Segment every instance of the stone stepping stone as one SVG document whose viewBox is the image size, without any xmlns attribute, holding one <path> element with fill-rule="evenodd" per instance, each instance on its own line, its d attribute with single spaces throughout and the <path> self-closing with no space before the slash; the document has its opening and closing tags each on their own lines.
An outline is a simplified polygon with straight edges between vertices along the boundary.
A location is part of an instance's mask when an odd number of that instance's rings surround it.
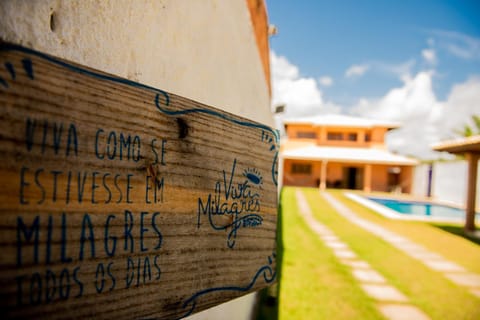
<svg viewBox="0 0 480 320">
<path fill-rule="evenodd" d="M 339 238 L 337 236 L 333 235 L 322 235 L 321 238 L 323 241 L 339 241 Z"/>
<path fill-rule="evenodd" d="M 390 236 L 387 238 L 384 239 L 394 244 L 400 245 L 412 243 L 409 240 L 403 237 L 396 235 L 392 236 Z"/>
<path fill-rule="evenodd" d="M 344 243 L 340 241 L 329 241 L 325 242 L 325 245 L 333 249 L 348 249 L 348 246 Z"/>
<path fill-rule="evenodd" d="M 369 269 L 371 268 L 369 264 L 367 262 L 359 260 L 350 260 L 342 259 L 341 262 L 346 265 L 347 265 L 353 268 L 360 269 Z"/>
<path fill-rule="evenodd" d="M 377 226 L 372 224 L 373 225 L 368 225 L 369 230 L 385 240 L 389 241 L 394 240 L 398 237 L 397 235 L 392 233 L 389 231 L 388 231 L 382 227 Z"/>
<path fill-rule="evenodd" d="M 429 267 L 434 270 L 444 272 L 466 272 L 466 270 L 458 264 L 445 260 L 441 259 L 443 260 L 423 260 L 422 262 Z"/>
<path fill-rule="evenodd" d="M 383 284 L 387 282 L 385 279 L 381 274 L 374 270 L 370 270 L 360 269 L 355 268 L 351 271 L 356 279 L 362 282 L 375 283 Z"/>
<path fill-rule="evenodd" d="M 409 251 L 416 251 L 418 252 L 425 251 L 425 248 L 417 244 L 413 243 L 409 241 L 404 241 L 406 242 L 393 242 L 392 244 L 396 247 L 402 250 Z"/>
<path fill-rule="evenodd" d="M 480 275 L 475 274 L 471 273 L 445 273 L 445 276 L 449 279 L 456 284 L 469 287 L 480 288 Z"/>
<path fill-rule="evenodd" d="M 379 310 L 387 319 L 396 320 L 408 319 L 409 320 L 423 320 L 430 319 L 420 309 L 408 304 L 408 299 L 404 294 L 394 287 L 386 283 L 386 279 L 378 272 L 372 269 L 367 262 L 358 259 L 356 254 L 330 230 L 322 224 L 315 221 L 311 215 L 308 206 L 301 193 L 297 190 L 297 195 L 303 215 L 312 229 L 324 241 L 326 246 L 331 248 L 334 254 L 340 261 L 343 264 L 351 267 L 352 275 L 359 281 L 361 286 L 365 293 L 373 299 L 380 302 L 389 302 L 406 303 L 402 304 L 385 303 L 378 305 Z M 409 245 L 412 247 L 410 241 L 387 230 L 374 224 L 358 218 L 354 213 L 349 210 L 343 210 L 341 203 L 330 203 L 345 216 L 350 216 L 350 221 L 357 224 L 374 233 L 381 236 L 386 241 L 391 243 L 396 246 Z M 415 247 L 416 251 L 423 254 L 428 253 L 423 247 Z M 327 198 L 331 197 L 327 194 L 323 195 Z"/>
<path fill-rule="evenodd" d="M 480 289 L 471 289 L 470 292 L 477 297 L 480 298 Z"/>
<path fill-rule="evenodd" d="M 341 259 L 353 259 L 357 258 L 357 255 L 352 251 L 348 249 L 344 248 L 340 249 L 334 249 L 333 251 L 335 256 Z"/>
<path fill-rule="evenodd" d="M 417 259 L 422 261 L 431 260 L 438 260 L 445 261 L 445 259 L 441 256 L 438 254 L 425 250 L 421 250 L 417 251 L 405 251 L 407 254 Z"/>
<path fill-rule="evenodd" d="M 317 234 L 321 235 L 325 235 L 325 236 L 329 235 L 333 235 L 333 232 L 320 225 L 316 224 L 311 225 L 310 226 Z"/>
<path fill-rule="evenodd" d="M 382 301 L 401 302 L 408 302 L 408 298 L 405 295 L 395 288 L 389 285 L 367 284 L 362 284 L 361 286 L 364 291 L 372 298 L 376 300 Z"/>
<path fill-rule="evenodd" d="M 383 304 L 378 307 L 381 312 L 387 319 L 392 320 L 426 320 L 430 319 L 426 314 L 415 306 L 398 304 Z"/>
</svg>

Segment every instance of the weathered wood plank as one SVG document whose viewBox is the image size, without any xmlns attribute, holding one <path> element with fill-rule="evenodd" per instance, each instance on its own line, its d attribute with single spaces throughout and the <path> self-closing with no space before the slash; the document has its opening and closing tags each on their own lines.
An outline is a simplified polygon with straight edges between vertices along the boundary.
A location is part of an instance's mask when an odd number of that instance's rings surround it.
<svg viewBox="0 0 480 320">
<path fill-rule="evenodd" d="M 277 203 L 276 182 L 277 174 L 278 134 L 268 127 L 167 92 L 115 77 L 18 46 L 0 44 L 0 298 L 2 317 L 14 318 L 23 317 L 56 319 L 85 317 L 127 319 L 143 317 L 179 318 L 272 284 L 275 280 L 275 242 Z"/>
</svg>

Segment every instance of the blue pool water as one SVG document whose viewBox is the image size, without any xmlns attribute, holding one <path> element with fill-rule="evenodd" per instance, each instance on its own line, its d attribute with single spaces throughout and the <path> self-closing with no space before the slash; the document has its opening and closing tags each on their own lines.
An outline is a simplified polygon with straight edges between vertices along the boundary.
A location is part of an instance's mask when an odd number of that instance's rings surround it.
<svg viewBox="0 0 480 320">
<path fill-rule="evenodd" d="M 426 216 L 438 217 L 453 218 L 465 218 L 465 212 L 464 210 L 444 205 L 434 204 L 424 202 L 402 201 L 404 200 L 386 199 L 382 198 L 368 197 L 368 199 L 375 202 L 385 206 L 397 212 L 405 215 Z"/>
</svg>

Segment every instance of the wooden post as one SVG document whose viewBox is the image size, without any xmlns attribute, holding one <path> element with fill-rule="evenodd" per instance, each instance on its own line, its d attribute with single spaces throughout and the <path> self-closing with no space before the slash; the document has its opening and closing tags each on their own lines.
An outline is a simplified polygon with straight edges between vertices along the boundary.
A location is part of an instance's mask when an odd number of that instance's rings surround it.
<svg viewBox="0 0 480 320">
<path fill-rule="evenodd" d="M 3 318 L 32 318 L 36 319 L 79 318 L 112 319 L 152 318 L 167 319 L 180 318 L 272 284 L 276 280 L 277 162 L 279 146 L 278 133 L 269 127 L 167 92 L 93 70 L 29 49 L 2 43 L 0 48 L 0 304 Z"/>
<path fill-rule="evenodd" d="M 471 232 L 475 231 L 475 211 L 476 193 L 477 175 L 479 155 L 475 153 L 469 152 L 466 156 L 468 164 L 468 179 L 467 190 L 466 209 L 466 213 L 465 232 Z"/>
<path fill-rule="evenodd" d="M 327 169 L 328 160 L 322 160 L 321 163 L 320 181 L 320 190 L 326 190 Z"/>
<path fill-rule="evenodd" d="M 372 169 L 372 165 L 370 164 L 366 164 L 364 168 L 364 180 L 363 191 L 366 192 L 371 192 L 371 187 Z"/>
</svg>

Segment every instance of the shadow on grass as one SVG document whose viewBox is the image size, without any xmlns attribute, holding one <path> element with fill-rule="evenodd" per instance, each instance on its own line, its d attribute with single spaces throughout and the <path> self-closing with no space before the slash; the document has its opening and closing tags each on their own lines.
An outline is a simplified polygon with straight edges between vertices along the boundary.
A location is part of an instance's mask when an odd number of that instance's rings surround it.
<svg viewBox="0 0 480 320">
<path fill-rule="evenodd" d="M 252 319 L 261 320 L 274 320 L 278 319 L 279 313 L 279 296 L 281 284 L 280 281 L 282 272 L 283 252 L 284 251 L 283 240 L 282 208 L 282 199 L 283 191 L 281 191 L 278 210 L 277 219 L 276 248 L 276 263 L 277 281 L 275 284 L 263 289 L 258 292 L 256 306 L 254 314 L 252 315 Z"/>
<path fill-rule="evenodd" d="M 458 225 L 444 224 L 436 223 L 432 223 L 432 225 L 445 231 L 464 238 L 478 245 L 480 245 L 480 238 L 477 238 L 469 235 L 465 233 L 463 226 Z"/>
</svg>

